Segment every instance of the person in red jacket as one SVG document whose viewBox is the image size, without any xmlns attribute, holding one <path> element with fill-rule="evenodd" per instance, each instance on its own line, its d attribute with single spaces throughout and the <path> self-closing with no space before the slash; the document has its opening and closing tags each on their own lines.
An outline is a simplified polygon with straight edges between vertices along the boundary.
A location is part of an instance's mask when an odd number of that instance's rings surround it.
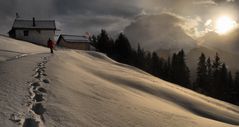
<svg viewBox="0 0 239 127">
<path fill-rule="evenodd" d="M 48 43 L 48 47 L 49 47 L 52 54 L 53 54 L 54 43 L 49 37 Z"/>
</svg>

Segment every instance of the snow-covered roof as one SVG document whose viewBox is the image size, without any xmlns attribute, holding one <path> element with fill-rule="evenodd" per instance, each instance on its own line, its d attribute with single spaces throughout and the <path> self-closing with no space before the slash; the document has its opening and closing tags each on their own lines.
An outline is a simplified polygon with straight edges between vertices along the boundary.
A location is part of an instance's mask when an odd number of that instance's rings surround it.
<svg viewBox="0 0 239 127">
<path fill-rule="evenodd" d="M 55 21 L 53 20 L 35 20 L 35 27 L 33 24 L 33 20 L 32 20 L 16 19 L 13 25 L 13 29 L 47 29 L 56 30 L 56 28 Z"/>
<path fill-rule="evenodd" d="M 90 40 L 85 36 L 70 35 L 61 35 L 62 38 L 67 42 L 78 43 L 80 43 L 85 42 L 83 43 L 87 42 L 90 43 Z"/>
</svg>

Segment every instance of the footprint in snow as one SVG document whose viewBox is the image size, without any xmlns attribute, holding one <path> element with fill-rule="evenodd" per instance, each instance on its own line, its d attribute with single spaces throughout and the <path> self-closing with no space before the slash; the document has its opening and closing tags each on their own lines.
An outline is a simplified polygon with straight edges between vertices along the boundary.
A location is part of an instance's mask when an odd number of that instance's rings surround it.
<svg viewBox="0 0 239 127">
<path fill-rule="evenodd" d="M 35 95 L 33 99 L 34 100 L 37 102 L 41 102 L 44 101 L 44 95 L 41 93 L 35 93 Z"/>
<path fill-rule="evenodd" d="M 39 127 L 39 122 L 34 119 L 30 118 L 29 118 L 25 119 L 25 120 L 23 124 L 23 127 Z"/>
<path fill-rule="evenodd" d="M 47 93 L 47 90 L 45 88 L 40 87 L 37 89 L 39 92 L 46 93 Z"/>
<path fill-rule="evenodd" d="M 46 110 L 42 104 L 43 103 L 37 103 L 33 105 L 32 110 L 33 111 L 38 115 L 43 115 Z"/>
<path fill-rule="evenodd" d="M 37 73 L 34 77 L 37 79 L 41 79 L 41 74 Z"/>
<path fill-rule="evenodd" d="M 40 82 L 35 82 L 30 85 L 36 87 L 41 86 Z"/>
<path fill-rule="evenodd" d="M 51 82 L 47 79 L 43 79 L 43 82 L 48 84 L 49 83 Z"/>
<path fill-rule="evenodd" d="M 22 115 L 22 114 L 17 113 L 13 113 L 12 115 L 11 113 L 9 120 L 14 121 L 12 122 L 19 123 L 21 121 Z"/>
</svg>

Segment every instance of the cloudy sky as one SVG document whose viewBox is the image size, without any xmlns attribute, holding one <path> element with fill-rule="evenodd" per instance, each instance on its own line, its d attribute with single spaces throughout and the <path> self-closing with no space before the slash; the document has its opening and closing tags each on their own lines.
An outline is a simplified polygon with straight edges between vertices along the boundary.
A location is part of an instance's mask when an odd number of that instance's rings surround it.
<svg viewBox="0 0 239 127">
<path fill-rule="evenodd" d="M 0 25 L 0 33 L 6 34 L 11 27 L 15 17 L 16 12 L 18 12 L 21 18 L 26 18 L 30 19 L 34 16 L 38 19 L 56 19 L 57 27 L 62 30 L 58 33 L 79 34 L 83 34 L 86 32 L 95 33 L 103 28 L 112 33 L 116 33 L 124 31 L 125 28 L 137 20 L 139 16 L 150 15 L 158 15 L 162 13 L 169 13 L 173 16 L 177 17 L 186 23 L 181 25 L 193 37 L 201 35 L 204 32 L 210 29 L 209 26 L 205 27 L 205 23 L 212 19 L 224 14 L 229 15 L 237 22 L 239 14 L 237 10 L 239 4 L 238 0 L 0 0 L 0 18 L 1 16 Z"/>
</svg>

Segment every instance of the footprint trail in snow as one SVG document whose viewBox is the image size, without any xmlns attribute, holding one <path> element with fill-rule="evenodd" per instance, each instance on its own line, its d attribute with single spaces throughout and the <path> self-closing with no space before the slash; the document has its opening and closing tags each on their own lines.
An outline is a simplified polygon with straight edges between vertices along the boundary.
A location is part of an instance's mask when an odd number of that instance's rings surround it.
<svg viewBox="0 0 239 127">
<path fill-rule="evenodd" d="M 46 57 L 42 57 L 42 61 L 39 63 L 37 65 L 34 71 L 35 71 L 35 74 L 33 76 L 34 79 L 32 80 L 35 82 L 30 82 L 28 83 L 29 87 L 28 91 L 29 93 L 28 97 L 27 95 L 27 100 L 25 106 L 27 107 L 27 111 L 24 113 L 14 113 L 10 116 L 10 120 L 23 127 L 44 127 L 44 121 L 45 123 L 44 114 L 46 110 L 44 106 L 44 103 L 46 103 L 47 89 L 46 90 L 47 85 L 51 82 L 47 79 L 47 75 L 45 71 L 47 62 L 48 62 L 48 58 Z"/>
</svg>

